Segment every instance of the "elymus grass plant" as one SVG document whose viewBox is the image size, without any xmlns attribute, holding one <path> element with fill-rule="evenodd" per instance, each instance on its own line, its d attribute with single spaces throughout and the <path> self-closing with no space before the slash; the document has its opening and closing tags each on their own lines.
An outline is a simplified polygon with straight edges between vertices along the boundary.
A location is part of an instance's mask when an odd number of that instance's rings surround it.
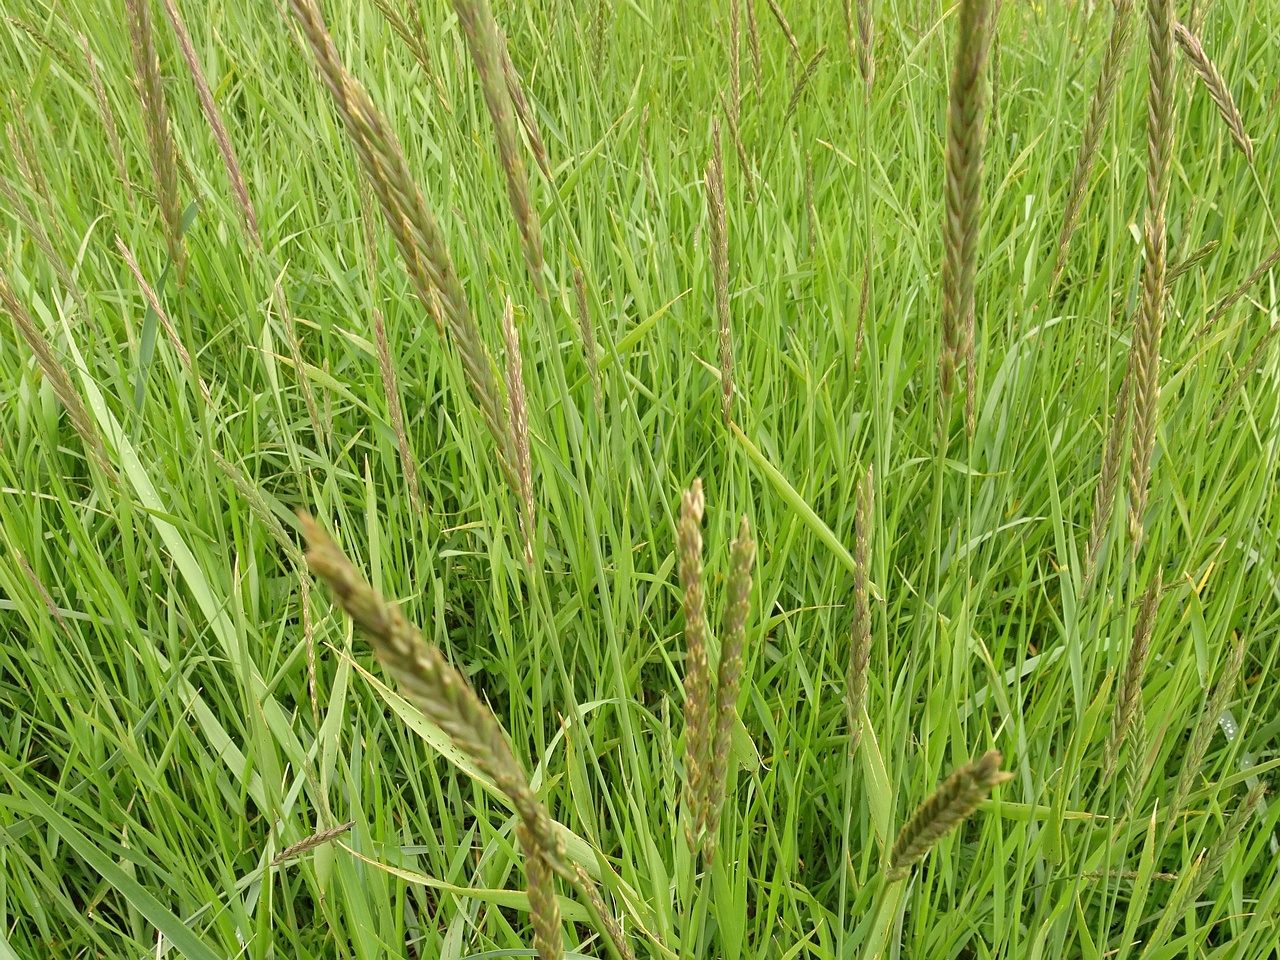
<svg viewBox="0 0 1280 960">
<path fill-rule="evenodd" d="M 0 457 L 0 954 L 22 956 L 344 957 L 521 955 L 684 958 L 1174 956 L 1203 947 L 1242 960 L 1270 960 L 1278 916 L 1275 663 L 1279 654 L 1275 235 L 1278 42 L 1266 7 L 1228 0 L 1179 11 L 1231 94 L 1255 156 L 1250 165 L 1173 31 L 1173 74 L 1160 338 L 1129 365 L 1146 330 L 1147 41 L 1112 52 L 1113 7 L 1005 4 L 986 67 L 954 116 L 984 137 L 972 243 L 974 350 L 960 352 L 954 392 L 973 370 L 972 441 L 939 449 L 934 404 L 948 231 L 949 107 L 963 7 L 718 0 L 709 6 L 599 2 L 480 6 L 375 0 L 250 4 L 144 3 L 172 148 L 185 283 L 176 282 L 125 5 L 12 0 L 0 21 L 0 118 L 8 151 L 0 164 Z M 358 624 L 306 566 L 300 508 L 339 541 Z M 1115 78 L 1068 246 L 1058 244 L 1101 73 Z M 1126 533 L 1135 444 L 1151 442 L 1139 551 Z M 705 175 L 718 116 L 723 233 L 712 242 Z M 381 664 L 364 627 L 392 625 L 415 653 Z M 733 418 L 723 422 L 720 305 L 731 319 Z M 536 274 L 512 189 L 513 156 L 542 251 Z M 702 477 L 696 566 L 679 493 Z M 738 97 L 729 72 L 730 22 L 738 23 Z M 680 717 L 689 678 L 699 698 L 690 725 Z"/>
</svg>

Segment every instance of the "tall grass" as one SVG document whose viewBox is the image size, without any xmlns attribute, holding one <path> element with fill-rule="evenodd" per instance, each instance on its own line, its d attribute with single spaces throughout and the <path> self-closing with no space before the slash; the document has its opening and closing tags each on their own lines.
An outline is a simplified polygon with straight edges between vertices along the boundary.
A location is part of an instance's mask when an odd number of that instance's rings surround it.
<svg viewBox="0 0 1280 960">
<path fill-rule="evenodd" d="M 1229 0 L 1182 10 L 1198 63 L 1167 2 L 1143 3 L 1144 43 L 1122 43 L 1116 6 L 816 4 L 802 0 L 507 4 L 294 0 L 290 5 L 12 1 L 1 20 L 0 172 L 0 956 L 367 957 L 868 958 L 1216 956 L 1271 960 L 1276 923 L 1274 763 L 1280 650 L 1275 208 L 1277 38 L 1266 7 Z M 950 414 L 940 426 L 934 391 L 950 345 Z M 963 391 L 969 442 L 950 444 Z"/>
</svg>

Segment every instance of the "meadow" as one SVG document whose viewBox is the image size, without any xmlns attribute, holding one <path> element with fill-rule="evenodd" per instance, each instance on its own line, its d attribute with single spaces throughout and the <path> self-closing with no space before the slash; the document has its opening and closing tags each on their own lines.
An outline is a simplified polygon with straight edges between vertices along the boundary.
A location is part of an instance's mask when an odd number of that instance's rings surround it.
<svg viewBox="0 0 1280 960">
<path fill-rule="evenodd" d="M 1280 653 L 1280 6 L 1270 0 L 1060 2 L 530 0 L 493 6 L 486 0 L 8 0 L 0 25 L 0 570 L 0 958 L 606 958 L 1261 960 L 1278 957 Z"/>
</svg>

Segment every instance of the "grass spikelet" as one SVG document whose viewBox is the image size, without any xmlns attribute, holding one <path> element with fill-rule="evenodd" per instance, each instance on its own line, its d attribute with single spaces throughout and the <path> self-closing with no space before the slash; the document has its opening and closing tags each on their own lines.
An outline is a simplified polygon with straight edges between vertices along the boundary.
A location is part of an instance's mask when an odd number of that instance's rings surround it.
<svg viewBox="0 0 1280 960">
<path fill-rule="evenodd" d="M 891 883 L 905 879 L 912 867 L 924 857 L 937 841 L 953 830 L 976 809 L 996 785 L 1011 779 L 1012 775 L 1001 771 L 1002 755 L 999 750 L 990 750 L 979 759 L 961 767 L 951 774 L 917 810 L 901 830 L 890 852 L 887 878 Z"/>
<path fill-rule="evenodd" d="M 1168 815 L 1171 823 L 1181 809 L 1203 767 L 1204 761 L 1219 719 L 1231 698 L 1242 667 L 1246 651 L 1246 643 L 1243 637 L 1236 635 L 1217 683 L 1206 702 L 1183 759 L 1183 767 Z"/>
<path fill-rule="evenodd" d="M 6 178 L 0 176 L 0 194 L 9 204 L 10 210 L 30 233 L 33 239 L 57 274 L 64 288 L 75 300 L 83 315 L 92 323 L 92 319 L 82 292 L 74 276 L 63 258 L 57 251 L 43 225 L 22 197 Z"/>
<path fill-rule="evenodd" d="M 530 918 L 534 933 L 534 947 L 541 960 L 561 960 L 564 955 L 561 914 L 554 884 L 554 875 L 545 852 L 524 824 L 520 823 L 516 827 L 517 838 L 525 857 L 524 864 L 530 908 Z"/>
<path fill-rule="evenodd" d="M 1131 399 L 1134 371 L 1134 358 L 1131 350 L 1127 358 L 1125 373 L 1119 388 L 1102 458 L 1100 476 L 1096 489 L 1090 528 L 1090 535 L 1085 556 L 1082 596 L 1088 593 L 1097 572 L 1097 563 L 1103 541 L 1110 525 L 1122 467 L 1122 452 L 1132 404 Z"/>
<path fill-rule="evenodd" d="M 793 58 L 799 63 L 801 57 L 800 48 L 797 40 L 788 21 L 776 0 L 766 0 L 771 12 L 779 25 L 790 47 Z"/>
<path fill-rule="evenodd" d="M 869 467 L 859 485 L 855 518 L 855 531 L 853 605 L 850 652 L 846 680 L 846 703 L 849 732 L 849 755 L 854 757 L 860 744 L 863 730 L 861 718 L 866 699 L 868 667 L 871 649 L 871 613 L 869 599 L 870 540 L 874 522 L 874 483 L 873 468 Z"/>
<path fill-rule="evenodd" d="M 754 204 L 753 174 L 749 155 L 741 138 L 739 128 L 736 120 L 730 111 L 725 97 L 721 92 L 720 97 L 738 158 L 743 187 L 749 204 Z"/>
<path fill-rule="evenodd" d="M 520 522 L 523 538 L 525 564 L 531 568 L 534 561 L 534 545 L 535 528 L 528 418 L 522 360 L 512 301 L 508 296 L 502 316 L 502 324 L 506 348 L 506 367 L 509 416 L 512 427 L 516 474 L 519 481 L 518 495 L 521 508 Z"/>
<path fill-rule="evenodd" d="M 748 30 L 748 38 L 753 74 L 753 79 L 758 101 L 762 101 L 762 65 L 758 24 L 755 11 L 755 0 L 745 0 L 745 12 Z"/>
<path fill-rule="evenodd" d="M 107 134 L 109 149 L 128 203 L 133 204 L 132 188 L 125 161 L 116 120 L 87 38 L 82 33 L 80 38 L 84 55 L 101 120 Z"/>
<path fill-rule="evenodd" d="M 289 0 L 292 11 L 315 58 L 322 77 L 331 94 L 400 251 L 416 294 L 443 333 L 445 326 L 460 355 L 465 376 L 473 398 L 496 445 L 499 463 L 512 489 L 519 487 L 513 466 L 510 429 L 505 406 L 488 350 L 470 311 L 464 291 L 437 224 L 412 177 L 398 141 L 362 86 L 345 70 L 324 24 L 315 0 Z"/>
<path fill-rule="evenodd" d="M 1215 308 L 1210 318 L 1200 330 L 1201 337 L 1228 312 L 1250 288 L 1271 270 L 1280 260 L 1280 245 L 1233 291 L 1223 298 Z"/>
<path fill-rule="evenodd" d="M 713 152 L 706 170 L 705 183 L 709 217 L 710 258 L 712 265 L 715 303 L 718 323 L 722 414 L 726 426 L 733 420 L 734 380 L 734 365 L 728 283 L 728 246 L 723 171 L 719 123 L 713 119 Z"/>
<path fill-rule="evenodd" d="M 584 356 L 592 384 L 594 404 L 598 415 L 603 416 L 603 402 L 594 325 L 590 314 L 585 279 L 582 269 L 575 266 L 573 272 L 573 278 L 578 319 L 581 332 Z"/>
<path fill-rule="evenodd" d="M 356 821 L 352 820 L 329 829 L 317 832 L 310 836 L 284 849 L 271 861 L 270 866 L 276 867 L 298 858 L 326 843 L 334 841 L 351 830 Z"/>
<path fill-rule="evenodd" d="M 1163 330 L 1166 287 L 1167 234 L 1165 213 L 1169 191 L 1174 134 L 1174 81 L 1173 0 L 1147 0 L 1148 47 L 1147 207 L 1144 228 L 1144 260 L 1139 318 L 1135 328 L 1132 347 L 1134 371 L 1133 382 L 1133 439 L 1131 450 L 1129 528 L 1135 554 L 1141 547 L 1160 394 L 1159 375 L 1160 348 Z"/>
<path fill-rule="evenodd" d="M 636 960 L 635 955 L 622 929 L 608 907 L 595 883 L 580 865 L 573 864 L 577 881 L 576 886 L 586 899 L 599 922 L 600 926 L 618 951 L 619 960 Z"/>
<path fill-rule="evenodd" d="M 80 438 L 90 459 L 94 460 L 105 475 L 114 482 L 116 478 L 101 437 L 89 412 L 85 406 L 68 373 L 41 329 L 15 294 L 5 274 L 0 271 L 0 304 L 10 316 L 18 332 L 34 355 L 55 396 L 66 411 L 73 428 Z"/>
<path fill-rule="evenodd" d="M 430 55 L 421 33 L 410 25 L 389 0 L 373 0 L 374 5 L 395 34 L 400 38 L 428 77 L 433 75 Z"/>
<path fill-rule="evenodd" d="M 545 146 L 541 138 L 536 117 L 527 99 L 518 73 L 511 58 L 507 41 L 504 35 L 499 33 L 501 60 L 504 79 L 511 102 L 518 120 L 525 133 L 531 151 L 537 164 L 545 179 L 550 182 L 554 179 Z"/>
<path fill-rule="evenodd" d="M 947 120 L 944 235 L 942 347 L 939 371 L 939 437 L 945 437 L 956 370 L 962 360 L 973 366 L 974 316 L 974 295 L 981 210 L 982 158 L 985 137 L 983 119 L 985 88 L 985 66 L 989 49 L 991 0 L 962 0 Z M 972 435 L 972 416 L 968 427 Z"/>
<path fill-rule="evenodd" d="M 1185 256 L 1180 261 L 1169 268 L 1166 280 L 1167 285 L 1171 287 L 1174 282 L 1193 270 L 1206 260 L 1217 248 L 1220 243 L 1216 240 L 1210 240 Z"/>
<path fill-rule="evenodd" d="M 870 301 L 871 267 L 871 250 L 869 246 L 864 252 L 863 276 L 860 286 L 858 318 L 855 337 L 854 354 L 854 367 L 853 372 L 855 377 L 861 362 L 863 346 Z"/>
<path fill-rule="evenodd" d="M 1115 0 L 1111 31 L 1091 100 L 1067 194 L 1064 216 L 1058 239 L 1056 261 L 1051 287 L 1056 287 L 1066 265 L 1068 248 L 1076 225 L 1119 79 L 1123 72 L 1129 43 L 1134 0 Z"/>
<path fill-rule="evenodd" d="M 705 811 L 703 807 L 704 781 L 707 772 L 710 737 L 711 685 L 706 646 L 705 602 L 702 579 L 702 542 L 701 525 L 705 504 L 701 480 L 697 478 L 683 494 L 677 532 L 678 572 L 683 591 L 684 632 L 686 651 L 684 688 L 685 740 L 685 804 L 688 818 L 685 827 L 686 841 L 692 855 L 697 855 L 705 822 Z"/>
<path fill-rule="evenodd" d="M 717 847 L 719 825 L 725 800 L 734 722 L 737 717 L 737 703 L 743 668 L 744 651 L 755 550 L 746 516 L 741 519 L 738 536 L 731 542 L 729 568 L 726 584 L 726 597 L 721 630 L 721 649 L 717 675 L 716 710 L 714 740 L 710 755 L 710 771 L 707 783 L 707 817 L 703 848 L 704 863 L 712 863 Z"/>
<path fill-rule="evenodd" d="M 283 273 L 276 278 L 273 290 L 275 299 L 284 330 L 285 338 L 294 367 L 295 377 L 303 397 L 304 403 L 316 442 L 323 448 L 327 445 L 328 433 L 322 425 L 319 409 L 307 370 L 307 365 L 304 358 L 296 320 L 289 303 L 283 284 Z"/>
<path fill-rule="evenodd" d="M 729 76 L 729 108 L 727 112 L 732 127 L 737 128 L 741 98 L 740 75 L 740 35 L 739 31 L 740 13 L 740 0 L 730 0 L 730 10 L 728 30 Z"/>
<path fill-rule="evenodd" d="M 1198 37 L 1180 22 L 1175 22 L 1174 35 L 1185 56 L 1201 80 L 1214 102 L 1235 143 L 1251 165 L 1254 159 L 1254 148 L 1230 89 L 1216 65 L 1204 50 Z"/>
<path fill-rule="evenodd" d="M 1133 721 L 1143 709 L 1142 688 L 1150 642 L 1162 586 L 1162 572 L 1158 569 L 1144 594 L 1135 627 L 1134 637 L 1129 649 L 1120 682 L 1116 690 L 1116 704 L 1112 717 L 1112 723 L 1104 754 L 1102 784 L 1107 784 L 1115 767 L 1120 749 L 1130 734 Z"/>
<path fill-rule="evenodd" d="M 201 397 L 210 409 L 214 409 L 214 405 L 209 389 L 197 369 L 189 352 L 183 343 L 161 303 L 155 291 L 146 280 L 141 271 L 134 256 L 122 239 L 117 234 L 116 245 L 139 286 L 148 305 L 156 315 L 167 337 L 178 355 L 181 362 L 197 385 Z"/>
<path fill-rule="evenodd" d="M 1196 900 L 1220 872 L 1230 852 L 1234 849 L 1250 818 L 1262 800 L 1266 790 L 1266 782 L 1259 780 L 1235 809 L 1225 826 L 1222 833 L 1206 851 L 1202 867 L 1187 895 L 1190 900 Z"/>
<path fill-rule="evenodd" d="M 826 53 L 827 49 L 824 45 L 813 55 L 805 65 L 803 70 L 796 81 L 781 124 L 785 127 L 796 111 L 807 86 L 816 71 L 818 66 Z"/>
<path fill-rule="evenodd" d="M 388 415 L 395 433 L 401 464 L 408 486 L 411 503 L 415 513 L 421 514 L 422 505 L 416 465 L 407 435 L 399 393 L 398 380 L 383 316 L 379 302 L 375 232 L 376 228 L 372 212 L 373 200 L 367 180 L 360 179 L 360 197 L 363 246 L 367 280 L 372 300 L 375 341 L 380 372 L 388 408 Z"/>
<path fill-rule="evenodd" d="M 453 6 L 477 71 L 486 105 L 492 121 L 500 159 L 506 175 L 509 199 L 521 237 L 524 255 L 539 296 L 546 297 L 543 279 L 544 266 L 540 222 L 531 200 L 529 180 L 520 148 L 515 116 L 502 63 L 502 41 L 487 0 L 454 0 Z"/>
<path fill-rule="evenodd" d="M 143 115 L 147 146 L 156 187 L 156 195 L 170 257 L 175 265 L 180 284 L 185 276 L 186 255 L 182 235 L 182 209 L 178 187 L 178 161 L 163 90 L 159 58 L 156 47 L 148 0 L 125 0 L 125 8 Z"/>
<path fill-rule="evenodd" d="M 860 72 L 866 87 L 866 92 L 869 98 L 874 83 L 875 73 L 874 45 L 875 41 L 875 33 L 873 0 L 857 0 L 857 60 Z"/>
<path fill-rule="evenodd" d="M 240 166 L 220 111 L 215 101 L 198 59 L 189 33 L 174 0 L 163 0 L 166 13 L 177 37 L 182 54 L 192 76 L 205 117 L 211 128 L 245 225 L 255 246 L 261 246 L 257 219 Z"/>
<path fill-rule="evenodd" d="M 306 513 L 298 514 L 309 547 L 305 556 L 312 572 L 326 583 L 342 607 L 366 636 L 383 667 L 394 678 L 405 696 L 450 737 L 454 743 L 511 801 L 524 826 L 543 851 L 558 856 L 562 846 L 549 817 L 529 785 L 528 780 L 494 715 L 480 700 L 464 676 L 448 663 L 441 651 L 425 642 L 417 627 L 408 622 L 396 607 L 373 590 L 320 525 Z"/>
<path fill-rule="evenodd" d="M 1247 381 L 1257 369 L 1265 358 L 1267 349 L 1280 332 L 1280 322 L 1269 328 L 1256 345 L 1215 412 L 1209 426 L 1209 432 L 1212 433 L 1220 423 L 1226 412 Z"/>
<path fill-rule="evenodd" d="M 609 27 L 612 20 L 612 0 L 597 0 L 593 25 L 593 38 L 594 64 L 596 75 L 600 76 L 604 66 Z"/>
<path fill-rule="evenodd" d="M 31 130 L 25 116 L 24 106 L 16 91 L 11 91 L 11 101 L 13 124 L 6 124 L 6 133 L 10 148 L 21 177 L 32 193 L 42 201 L 56 226 L 55 212 L 47 183 L 43 175 Z"/>
</svg>

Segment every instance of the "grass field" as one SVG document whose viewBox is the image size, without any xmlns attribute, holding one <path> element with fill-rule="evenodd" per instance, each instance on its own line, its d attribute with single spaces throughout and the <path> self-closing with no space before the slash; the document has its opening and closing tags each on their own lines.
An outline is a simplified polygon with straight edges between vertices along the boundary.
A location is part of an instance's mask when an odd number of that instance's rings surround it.
<svg viewBox="0 0 1280 960">
<path fill-rule="evenodd" d="M 949 85 L 964 10 L 913 2 L 841 3 L 545 0 L 495 9 L 548 155 L 549 178 L 522 147 L 532 206 L 521 222 L 463 25 L 445 0 L 323 2 L 337 53 L 398 137 L 491 360 L 468 366 L 439 275 L 417 284 L 378 188 L 362 188 L 361 158 L 287 3 L 179 0 L 197 65 L 224 120 L 262 242 L 251 229 L 163 1 L 148 7 L 161 76 L 150 86 L 135 64 L 125 2 L 11 0 L 0 28 L 5 156 L 0 165 L 0 271 L 8 293 L 0 352 L 0 957 L 532 957 L 538 872 L 509 801 L 462 742 L 407 698 L 303 559 L 299 509 L 317 517 L 376 590 L 393 599 L 490 705 L 574 861 L 594 880 L 623 935 L 614 945 L 578 884 L 555 878 L 565 955 L 667 958 L 1277 958 L 1279 804 L 1253 790 L 1280 765 L 1280 342 L 1280 266 L 1238 291 L 1280 242 L 1280 6 L 1231 0 L 1178 10 L 1225 79 L 1253 154 L 1251 163 L 1180 47 L 1173 62 L 1166 272 L 1154 301 L 1148 186 L 1149 11 L 1138 3 L 1060 279 L 1054 270 L 1076 156 L 1114 20 L 1112 4 L 1005 3 L 967 105 L 986 134 L 975 251 L 943 239 Z M 717 853 L 690 855 L 685 677 L 692 670 L 677 537 L 684 490 L 701 477 L 710 669 L 715 672 L 734 536 L 745 514 L 756 548 Z M 899 880 L 890 850 L 902 825 L 952 770 L 994 748 L 1011 778 Z M 500 421 L 512 357 L 522 356 L 529 457 L 477 407 L 476 377 L 497 385 Z M 943 263 L 953 252 L 976 271 L 973 360 L 948 312 Z M 850 659 L 859 624 L 870 627 L 861 740 L 850 756 Z M 1095 505 L 1119 393 L 1136 398 L 1128 436 L 1121 415 L 1112 498 Z M 156 95 L 165 102 L 176 170 L 157 167 Z M 727 308 L 734 397 L 725 409 L 718 311 Z M 541 226 L 543 300 L 518 226 Z M 713 122 L 721 139 L 725 226 L 714 212 Z M 959 335 L 958 365 L 945 403 L 939 363 Z M 858 487 L 871 468 L 875 502 L 857 528 Z M 1144 320 L 1163 297 L 1163 337 L 1141 341 Z M 1151 442 L 1149 488 L 1129 455 Z M 501 321 L 508 296 L 520 349 L 513 355 Z M 859 46 L 861 8 L 875 18 L 872 47 Z M 729 254 L 717 301 L 717 237 Z M 594 343 L 583 335 L 576 267 Z M 858 53 L 875 62 L 869 96 Z M 1103 535 L 1090 576 L 1091 525 Z"/>
</svg>

